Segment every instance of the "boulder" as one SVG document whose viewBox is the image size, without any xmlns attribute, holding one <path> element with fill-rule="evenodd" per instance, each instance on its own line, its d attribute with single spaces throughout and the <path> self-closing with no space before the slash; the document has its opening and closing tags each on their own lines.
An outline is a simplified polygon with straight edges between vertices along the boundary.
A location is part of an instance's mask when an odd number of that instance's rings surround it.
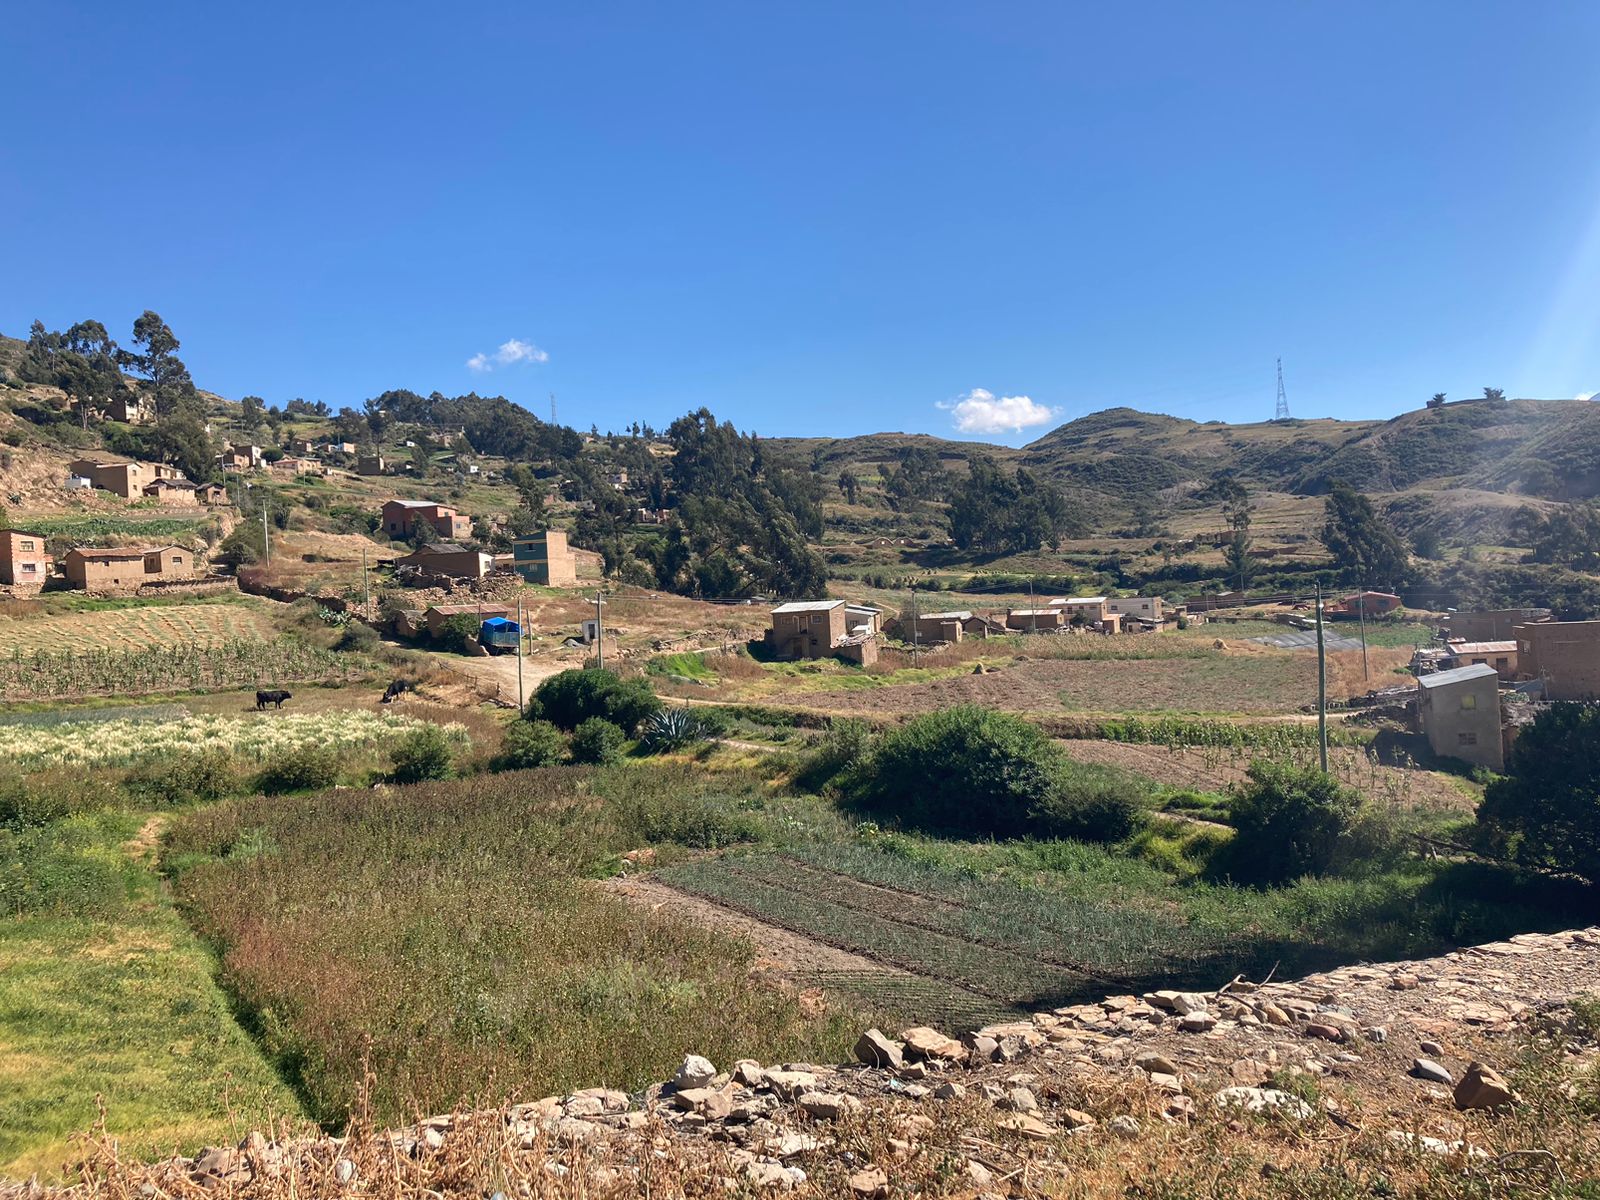
<svg viewBox="0 0 1600 1200">
<path fill-rule="evenodd" d="M 1097 1119 L 1090 1114 L 1086 1112 L 1072 1108 L 1066 1108 L 1061 1111 L 1061 1119 L 1066 1128 L 1073 1131 L 1091 1128 L 1098 1124 Z"/>
<path fill-rule="evenodd" d="M 671 1082 L 676 1089 L 680 1090 L 706 1087 L 715 1079 L 717 1072 L 713 1064 L 707 1059 L 698 1055 L 691 1054 L 686 1056 Z"/>
<path fill-rule="evenodd" d="M 1309 1037 L 1319 1038 L 1333 1042 L 1344 1042 L 1345 1034 L 1339 1026 L 1321 1022 L 1314 1022 L 1307 1025 L 1304 1032 Z"/>
<path fill-rule="evenodd" d="M 842 1093 L 808 1092 L 800 1097 L 798 1103 L 800 1108 L 813 1117 L 820 1120 L 834 1120 L 862 1108 L 861 1103 L 856 1097 Z"/>
<path fill-rule="evenodd" d="M 732 1112 L 734 1084 L 720 1089 L 703 1087 L 678 1090 L 673 1097 L 674 1102 L 679 1108 L 696 1113 L 709 1121 L 725 1120 Z"/>
<path fill-rule="evenodd" d="M 1159 1073 L 1174 1076 L 1179 1075 L 1179 1068 L 1173 1063 L 1171 1059 L 1159 1053 L 1151 1051 L 1139 1054 L 1134 1060 L 1134 1065 L 1147 1073 Z"/>
<path fill-rule="evenodd" d="M 854 1051 L 857 1060 L 868 1066 L 898 1069 L 904 1065 L 904 1057 L 901 1045 L 888 1037 L 875 1027 L 863 1033 L 856 1044 Z"/>
<path fill-rule="evenodd" d="M 1039 1109 L 1038 1101 L 1032 1090 L 1026 1087 L 1018 1086 L 1010 1089 L 1001 1103 L 1002 1107 L 1018 1113 L 1036 1113 Z"/>
<path fill-rule="evenodd" d="M 936 1086 L 933 1091 L 933 1095 L 936 1099 L 953 1100 L 965 1098 L 966 1090 L 964 1086 L 953 1081 L 945 1081 Z"/>
<path fill-rule="evenodd" d="M 764 1081 L 778 1095 L 785 1099 L 791 1099 L 815 1087 L 819 1081 L 813 1072 L 773 1068 L 763 1072 Z"/>
<path fill-rule="evenodd" d="M 1454 1098 L 1457 1107 L 1461 1109 L 1491 1109 L 1501 1107 L 1512 1102 L 1515 1096 L 1506 1080 L 1494 1069 L 1478 1061 L 1472 1061 L 1460 1081 L 1455 1087 Z"/>
<path fill-rule="evenodd" d="M 1211 1013 L 1202 1010 L 1189 1013 L 1179 1019 L 1179 1028 L 1185 1032 L 1196 1033 L 1202 1033 L 1209 1032 L 1217 1026 L 1217 1018 Z"/>
<path fill-rule="evenodd" d="M 1110 1119 L 1107 1123 L 1107 1129 L 1117 1136 L 1127 1138 L 1136 1138 L 1141 1132 L 1141 1127 L 1138 1119 L 1130 1115 L 1120 1115 Z"/>
<path fill-rule="evenodd" d="M 959 1042 L 940 1033 L 930 1027 L 923 1026 L 903 1030 L 900 1035 L 905 1047 L 905 1056 L 914 1061 L 964 1062 L 969 1054 L 968 1049 Z"/>
<path fill-rule="evenodd" d="M 878 1200 L 888 1194 L 889 1182 L 886 1173 L 879 1167 L 869 1167 L 856 1172 L 849 1177 L 848 1184 L 851 1193 L 862 1200 Z"/>
</svg>

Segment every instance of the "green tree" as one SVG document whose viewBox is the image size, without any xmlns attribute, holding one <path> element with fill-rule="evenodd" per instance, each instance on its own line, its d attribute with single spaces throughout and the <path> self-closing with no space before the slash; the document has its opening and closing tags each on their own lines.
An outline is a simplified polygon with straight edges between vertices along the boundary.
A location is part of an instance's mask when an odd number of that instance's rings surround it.
<svg viewBox="0 0 1600 1200">
<path fill-rule="evenodd" d="M 1248 770 L 1248 783 L 1230 797 L 1228 812 L 1236 835 L 1214 866 L 1232 878 L 1250 883 L 1280 883 L 1326 872 L 1336 860 L 1342 841 L 1353 832 L 1362 808 L 1360 795 L 1315 768 L 1298 768 L 1276 763 L 1254 762 Z"/>
<path fill-rule="evenodd" d="M 853 505 L 856 503 L 859 491 L 859 480 L 854 473 L 847 469 L 840 472 L 837 483 L 839 490 L 849 504 Z"/>
<path fill-rule="evenodd" d="M 1397 585 L 1408 575 L 1410 563 L 1406 548 L 1389 522 L 1376 512 L 1368 498 L 1342 481 L 1334 481 L 1325 505 L 1325 522 L 1321 537 L 1336 566 L 1350 583 Z"/>
<path fill-rule="evenodd" d="M 1488 849 L 1526 866 L 1573 873 L 1593 883 L 1600 883 L 1600 706 L 1566 702 L 1550 705 L 1522 730 L 1511 749 L 1506 776 L 1490 783 L 1477 813 L 1478 829 Z"/>
<path fill-rule="evenodd" d="M 196 418 L 204 417 L 189 370 L 177 355 L 180 343 L 172 330 L 157 313 L 147 310 L 134 322 L 132 339 L 135 349 L 118 351 L 120 366 L 143 377 L 145 389 L 153 401 L 158 419 L 183 413 Z"/>
<path fill-rule="evenodd" d="M 643 677 L 621 678 L 612 671 L 600 669 L 585 670 L 575 669 L 562 672 L 541 683 L 528 707 L 527 718 L 548 720 L 563 729 L 574 730 L 584 721 L 596 717 L 609 721 L 631 735 L 645 719 L 661 709 L 662 705 Z"/>
</svg>

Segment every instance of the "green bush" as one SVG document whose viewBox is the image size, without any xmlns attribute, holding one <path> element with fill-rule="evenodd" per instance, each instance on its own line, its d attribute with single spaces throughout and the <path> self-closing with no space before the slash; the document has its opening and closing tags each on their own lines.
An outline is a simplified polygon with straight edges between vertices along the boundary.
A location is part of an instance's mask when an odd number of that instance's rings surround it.
<svg viewBox="0 0 1600 1200">
<path fill-rule="evenodd" d="M 1558 702 L 1540 713 L 1513 744 L 1506 776 L 1489 784 L 1478 812 L 1479 835 L 1488 851 L 1524 865 L 1573 873 L 1593 883 L 1600 883 L 1600 706 Z"/>
<path fill-rule="evenodd" d="M 1131 836 L 1145 823 L 1150 795 L 1150 786 L 1123 772 L 1087 764 L 1070 764 L 1058 772 L 1056 787 L 1050 795 L 1036 804 L 1031 812 L 1039 835 L 1097 842 L 1120 842 Z"/>
<path fill-rule="evenodd" d="M 393 766 L 391 776 L 395 783 L 407 784 L 448 779 L 455 776 L 454 749 L 447 734 L 437 724 L 425 723 L 408 733 L 395 747 L 392 753 Z"/>
<path fill-rule="evenodd" d="M 848 718 L 836 721 L 822 736 L 814 747 L 804 755 L 794 777 L 795 785 L 807 791 L 819 792 L 850 772 L 857 770 L 869 759 L 873 744 L 873 730 L 867 722 L 859 719 Z"/>
<path fill-rule="evenodd" d="M 1316 768 L 1299 768 L 1257 760 L 1248 769 L 1248 782 L 1232 795 L 1229 805 L 1229 823 L 1235 827 L 1235 836 L 1216 860 L 1215 869 L 1234 880 L 1263 884 L 1284 883 L 1304 876 L 1325 874 L 1337 864 L 1343 844 L 1362 821 L 1362 802 L 1359 794 Z"/>
<path fill-rule="evenodd" d="M 234 793 L 239 787 L 238 775 L 230 755 L 220 749 L 180 754 L 170 759 L 148 760 L 135 766 L 125 778 L 124 788 L 135 801 L 150 806 L 172 806 L 214 801 Z"/>
<path fill-rule="evenodd" d="M 256 778 L 256 788 L 269 796 L 330 788 L 339 780 L 340 759 L 336 750 L 317 747 L 303 747 L 281 753 L 269 761 Z"/>
<path fill-rule="evenodd" d="M 612 722 L 631 737 L 645 720 L 661 710 L 662 704 L 642 677 L 624 679 L 605 669 L 567 670 L 544 681 L 535 693 L 527 714 L 530 719 L 544 719 L 569 732 L 589 718 L 598 717 Z"/>
<path fill-rule="evenodd" d="M 520 720 L 512 723 L 506 730 L 501 750 L 490 762 L 490 769 L 494 771 L 518 770 L 557 765 L 563 761 L 567 751 L 566 740 L 558 728 L 550 722 L 542 720 Z"/>
<path fill-rule="evenodd" d="M 382 644 L 378 633 L 370 626 L 358 621 L 350 620 L 343 628 L 341 635 L 334 645 L 333 649 L 341 652 L 370 653 L 377 650 Z"/>
<path fill-rule="evenodd" d="M 869 762 L 854 774 L 846 797 L 862 809 L 898 819 L 909 827 L 967 835 L 1017 837 L 1033 832 L 1033 813 L 1055 796 L 1062 755 L 1038 728 L 1018 718 L 978 706 L 963 705 L 920 716 L 882 736 Z"/>
<path fill-rule="evenodd" d="M 435 639 L 440 648 L 446 651 L 461 654 L 468 654 L 477 645 L 482 623 L 477 616 L 467 613 L 457 613 L 447 618 Z"/>
<path fill-rule="evenodd" d="M 53 770 L 28 774 L 7 774 L 0 777 L 0 827 L 21 828 L 46 825 L 73 815 L 98 811 L 108 805 L 108 790 L 101 781 L 84 771 Z"/>
<path fill-rule="evenodd" d="M 618 725 L 599 717 L 590 717 L 579 724 L 571 739 L 571 752 L 572 762 L 580 764 L 607 765 L 617 762 L 621 757 L 626 735 Z"/>
</svg>

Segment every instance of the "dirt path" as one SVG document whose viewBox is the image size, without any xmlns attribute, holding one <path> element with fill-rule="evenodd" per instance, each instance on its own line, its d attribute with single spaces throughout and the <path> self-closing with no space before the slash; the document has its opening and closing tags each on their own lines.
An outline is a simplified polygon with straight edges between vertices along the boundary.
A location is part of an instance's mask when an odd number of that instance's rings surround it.
<svg viewBox="0 0 1600 1200">
<path fill-rule="evenodd" d="M 426 652 L 431 661 L 471 680 L 482 692 L 503 702 L 516 705 L 518 696 L 518 677 L 517 658 L 513 655 L 492 655 L 484 657 L 471 657 L 440 652 Z M 524 698 L 529 697 L 541 682 L 575 665 L 534 658 L 523 658 L 522 685 Z"/>
</svg>

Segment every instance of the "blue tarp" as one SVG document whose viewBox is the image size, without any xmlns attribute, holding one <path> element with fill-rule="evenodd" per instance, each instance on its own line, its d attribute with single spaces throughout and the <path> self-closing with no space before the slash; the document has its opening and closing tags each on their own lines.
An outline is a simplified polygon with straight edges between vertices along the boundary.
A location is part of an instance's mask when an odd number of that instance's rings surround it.
<svg viewBox="0 0 1600 1200">
<path fill-rule="evenodd" d="M 483 629 L 493 632 L 515 633 L 520 632 L 517 622 L 501 617 L 494 617 L 483 620 L 482 625 Z"/>
</svg>

